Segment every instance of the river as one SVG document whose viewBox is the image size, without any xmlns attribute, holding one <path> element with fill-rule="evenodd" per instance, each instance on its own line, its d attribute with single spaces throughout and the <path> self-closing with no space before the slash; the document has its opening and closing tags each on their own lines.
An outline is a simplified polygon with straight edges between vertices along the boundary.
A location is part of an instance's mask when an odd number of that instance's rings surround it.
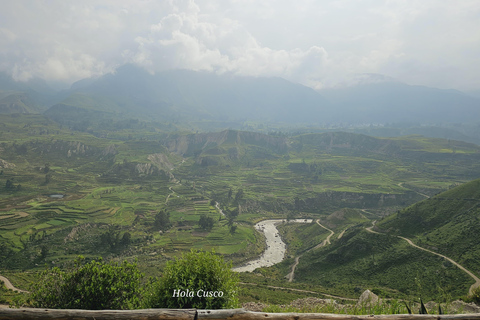
<svg viewBox="0 0 480 320">
<path fill-rule="evenodd" d="M 261 267 L 268 267 L 283 261 L 285 257 L 286 245 L 281 238 L 278 231 L 277 226 L 282 223 L 312 223 L 313 219 L 294 219 L 287 221 L 284 219 L 276 219 L 272 220 L 263 220 L 255 225 L 255 229 L 264 233 L 266 240 L 266 249 L 262 255 L 258 258 L 250 261 L 243 265 L 238 267 L 232 268 L 233 271 L 240 272 L 250 272 Z"/>
</svg>

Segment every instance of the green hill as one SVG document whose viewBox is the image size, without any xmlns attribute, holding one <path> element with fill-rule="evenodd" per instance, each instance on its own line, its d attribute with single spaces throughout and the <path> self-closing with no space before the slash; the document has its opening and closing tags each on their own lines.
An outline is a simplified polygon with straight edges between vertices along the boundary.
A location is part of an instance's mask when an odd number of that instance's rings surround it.
<svg viewBox="0 0 480 320">
<path fill-rule="evenodd" d="M 377 225 L 379 229 L 395 234 L 410 238 L 417 244 L 450 257 L 478 275 L 480 274 L 480 243 L 478 236 L 480 232 L 480 178 L 459 186 L 413 205 L 381 220 Z"/>
<path fill-rule="evenodd" d="M 14 93 L 16 94 L 11 94 L 7 96 L 0 100 L 0 114 L 23 113 L 38 113 L 38 109 L 35 105 L 35 103 L 27 94 L 23 93 Z"/>
<path fill-rule="evenodd" d="M 421 297 L 426 300 L 444 301 L 446 292 L 452 298 L 456 298 L 466 295 L 472 282 L 471 278 L 462 271 L 440 257 L 426 253 L 410 246 L 403 240 L 388 234 L 374 234 L 367 232 L 363 226 L 357 225 L 348 229 L 340 240 L 333 238 L 332 244 L 306 253 L 300 260 L 295 277 L 296 282 L 325 287 L 336 293 L 355 297 L 366 289 L 370 289 L 382 298 L 398 298 L 417 299 Z"/>
</svg>

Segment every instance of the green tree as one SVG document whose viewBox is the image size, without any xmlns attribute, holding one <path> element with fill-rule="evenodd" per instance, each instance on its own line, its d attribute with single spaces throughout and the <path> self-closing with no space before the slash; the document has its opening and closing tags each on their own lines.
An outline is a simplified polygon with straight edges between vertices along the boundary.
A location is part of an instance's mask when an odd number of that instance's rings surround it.
<svg viewBox="0 0 480 320">
<path fill-rule="evenodd" d="M 7 179 L 5 186 L 6 189 L 12 189 L 14 188 L 13 179 L 13 177 L 10 181 L 10 179 Z"/>
<path fill-rule="evenodd" d="M 236 273 L 231 270 L 231 263 L 226 263 L 222 257 L 218 256 L 213 252 L 207 252 L 191 250 L 189 253 L 183 254 L 181 258 L 168 262 L 162 277 L 152 282 L 144 298 L 144 308 L 187 308 L 210 309 L 233 308 L 237 307 L 238 303 L 237 293 L 238 291 L 238 277 Z"/>
<path fill-rule="evenodd" d="M 203 229 L 209 231 L 213 228 L 214 224 L 214 220 L 212 217 L 208 217 L 204 214 L 202 214 L 199 219 L 199 227 Z"/>
<path fill-rule="evenodd" d="M 140 281 L 143 276 L 138 270 L 136 264 L 131 264 L 125 261 L 121 264 L 105 263 L 102 260 L 85 263 L 82 256 L 74 262 L 72 267 L 64 271 L 57 267 L 45 270 L 41 275 L 40 279 L 35 285 L 32 294 L 33 306 L 41 308 L 70 309 L 86 309 L 91 310 L 114 309 L 130 309 L 138 307 L 139 303 Z"/>
<path fill-rule="evenodd" d="M 156 214 L 155 219 L 154 225 L 157 230 L 161 230 L 164 231 L 168 230 L 171 226 L 170 219 L 170 215 L 171 214 L 167 213 L 164 209 Z"/>
<path fill-rule="evenodd" d="M 236 194 L 235 197 L 235 201 L 237 201 L 237 202 L 241 200 L 243 197 L 244 193 L 243 189 L 239 189 Z"/>
</svg>

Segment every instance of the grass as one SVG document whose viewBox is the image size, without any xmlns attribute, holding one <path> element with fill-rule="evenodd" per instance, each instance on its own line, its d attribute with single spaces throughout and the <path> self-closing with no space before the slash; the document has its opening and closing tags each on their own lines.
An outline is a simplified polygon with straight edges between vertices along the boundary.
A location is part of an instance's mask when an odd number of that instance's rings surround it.
<svg viewBox="0 0 480 320">
<path fill-rule="evenodd" d="M 407 137 L 387 139 L 339 133 L 298 135 L 287 139 L 264 135 L 230 131 L 221 134 L 175 135 L 168 136 L 158 130 L 142 129 L 139 123 L 126 123 L 126 128 L 95 135 L 85 132 L 74 132 L 40 115 L 5 115 L 0 120 L 0 144 L 2 160 L 15 166 L 5 165 L 0 177 L 0 267 L 34 269 L 45 264 L 57 265 L 78 255 L 103 256 L 113 259 L 138 257 L 140 266 L 153 275 L 169 259 L 191 248 L 213 249 L 235 263 L 240 263 L 262 253 L 263 239 L 253 228 L 254 223 L 265 218 L 285 218 L 293 212 L 296 216 L 319 218 L 337 233 L 389 212 L 397 210 L 454 185 L 480 175 L 479 147 L 465 143 L 419 137 Z M 299 268 L 305 270 L 304 277 L 297 278 L 300 284 L 313 283 L 332 292 L 356 295 L 354 282 L 362 286 L 373 285 L 389 294 L 402 296 L 419 292 L 416 287 L 405 293 L 391 290 L 402 287 L 400 276 L 392 276 L 392 281 L 385 280 L 394 272 L 383 265 L 385 271 L 380 280 L 367 275 L 369 256 L 347 261 L 339 267 L 349 276 L 342 279 L 333 273 L 334 263 L 305 255 L 306 261 L 313 261 L 326 268 L 333 281 L 327 283 L 300 260 Z M 289 244 L 288 255 L 292 257 L 305 252 L 330 234 L 318 225 L 286 226 L 282 234 Z M 232 235 L 226 223 L 209 201 L 214 199 L 231 210 L 239 208 L 241 213 L 235 218 L 236 231 Z M 254 281 L 281 281 L 292 261 L 288 260 L 281 264 L 258 272 L 264 276 Z M 120 236 L 128 232 L 132 240 L 128 246 L 109 246 L 101 243 L 110 228 Z M 169 211 L 172 228 L 162 234 L 153 228 L 155 214 L 161 210 Z M 456 240 L 442 231 L 438 236 L 432 233 L 417 239 L 433 247 L 437 243 L 449 244 Z M 209 233 L 198 229 L 198 219 L 203 213 L 217 221 Z M 168 150 L 169 143 L 175 144 L 180 136 L 185 139 L 187 153 L 182 156 Z M 471 243 L 464 240 L 462 259 L 469 266 L 479 259 L 468 247 Z M 456 233 L 467 232 L 471 235 L 478 231 L 465 219 L 455 227 Z M 333 245 L 316 252 L 326 256 L 340 254 L 329 250 L 347 250 Z M 455 278 L 465 286 L 468 281 L 447 272 L 446 288 Z M 411 273 L 420 272 L 421 258 L 414 256 Z M 382 241 L 358 236 L 360 243 L 376 245 Z M 375 259 L 392 259 L 393 255 L 382 251 Z M 163 154 L 155 165 L 150 159 L 152 154 Z M 17 189 L 5 189 L 7 180 L 12 180 Z M 50 199 L 49 194 L 65 194 L 64 199 Z M 394 252 L 408 250 L 395 243 Z M 43 246 L 49 249 L 45 258 L 40 255 Z M 360 209 L 365 209 L 373 214 L 362 217 Z M 436 270 L 428 260 L 428 270 Z M 348 242 L 341 245 L 355 247 L 354 243 Z M 236 199 L 241 189 L 244 194 Z"/>
</svg>

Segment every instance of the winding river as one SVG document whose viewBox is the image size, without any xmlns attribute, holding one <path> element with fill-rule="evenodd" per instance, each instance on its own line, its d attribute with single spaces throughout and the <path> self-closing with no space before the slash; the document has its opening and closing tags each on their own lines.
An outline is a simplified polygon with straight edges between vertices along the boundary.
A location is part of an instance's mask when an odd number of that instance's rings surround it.
<svg viewBox="0 0 480 320">
<path fill-rule="evenodd" d="M 232 268 L 233 271 L 240 272 L 250 272 L 261 267 L 268 267 L 283 261 L 285 257 L 286 245 L 281 238 L 278 231 L 277 226 L 282 223 L 287 223 L 287 220 L 283 219 L 276 219 L 272 220 L 263 220 L 255 225 L 255 229 L 264 233 L 266 240 L 266 249 L 262 255 L 258 258 L 238 267 Z M 295 223 L 312 223 L 313 219 L 293 219 L 288 221 L 288 223 L 294 222 Z"/>
</svg>

